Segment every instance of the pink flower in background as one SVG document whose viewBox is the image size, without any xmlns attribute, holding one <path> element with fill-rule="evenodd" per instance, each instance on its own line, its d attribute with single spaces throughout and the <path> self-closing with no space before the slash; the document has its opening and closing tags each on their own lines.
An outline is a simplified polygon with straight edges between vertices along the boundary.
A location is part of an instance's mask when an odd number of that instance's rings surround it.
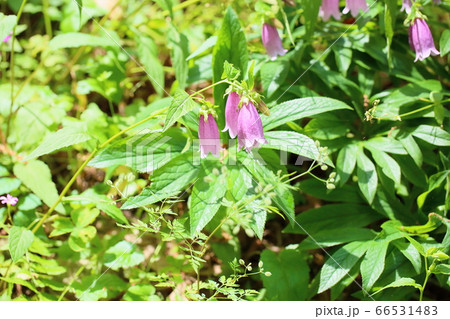
<svg viewBox="0 0 450 319">
<path fill-rule="evenodd" d="M 226 123 L 225 127 L 223 131 L 224 132 L 228 130 L 231 138 L 235 138 L 237 136 L 238 132 L 238 120 L 239 110 L 238 106 L 240 101 L 240 99 L 239 95 L 235 92 L 231 92 L 228 97 L 225 110 L 225 119 Z"/>
<path fill-rule="evenodd" d="M 17 204 L 18 200 L 18 198 L 10 195 L 10 194 L 5 195 L 7 196 L 0 196 L 0 198 L 1 204 L 5 204 L 14 206 L 15 205 Z"/>
<path fill-rule="evenodd" d="M 403 0 L 402 2 L 402 6 L 401 11 L 404 11 L 409 14 L 411 12 L 411 8 L 412 4 L 411 0 Z"/>
<path fill-rule="evenodd" d="M 436 49 L 431 32 L 425 20 L 420 18 L 414 19 L 409 28 L 409 41 L 411 48 L 416 52 L 416 56 L 415 63 L 418 59 L 423 60 L 431 55 L 437 55 L 441 53 Z"/>
<path fill-rule="evenodd" d="M 204 158 L 210 153 L 217 157 L 219 157 L 221 147 L 220 142 L 219 132 L 217 124 L 214 118 L 210 113 L 205 121 L 205 116 L 200 114 L 198 135 L 200 140 L 200 150 L 201 158 Z"/>
<path fill-rule="evenodd" d="M 341 16 L 341 13 L 339 9 L 339 0 L 323 0 L 321 5 L 319 14 L 322 18 L 325 21 L 330 20 L 328 19 L 332 16 L 337 20 L 339 20 Z"/>
<path fill-rule="evenodd" d="M 366 1 L 367 0 L 346 0 L 346 6 L 343 11 L 344 14 L 351 12 L 352 16 L 355 17 L 359 14 L 360 10 L 366 11 L 368 8 Z"/>
<path fill-rule="evenodd" d="M 282 56 L 288 51 L 283 48 L 282 44 L 281 39 L 276 28 L 264 22 L 262 30 L 262 40 L 263 44 L 266 49 L 267 53 L 272 60 L 276 59 L 278 55 Z"/>
<path fill-rule="evenodd" d="M 9 35 L 8 35 L 2 40 L 5 44 L 6 43 L 11 39 L 13 32 L 10 32 Z"/>
<path fill-rule="evenodd" d="M 248 103 L 244 105 L 240 111 L 238 119 L 238 131 L 239 149 L 245 148 L 249 152 L 254 147 L 258 147 L 262 144 L 268 143 L 265 138 L 263 132 L 262 122 L 257 110 L 252 102 L 248 102 Z"/>
</svg>

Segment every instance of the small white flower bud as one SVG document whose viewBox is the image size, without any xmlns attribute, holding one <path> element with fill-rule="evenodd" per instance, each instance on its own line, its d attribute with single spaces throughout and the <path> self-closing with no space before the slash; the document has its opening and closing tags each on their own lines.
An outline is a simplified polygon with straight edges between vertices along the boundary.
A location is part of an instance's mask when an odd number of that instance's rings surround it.
<svg viewBox="0 0 450 319">
<path fill-rule="evenodd" d="M 266 272 L 263 274 L 267 277 L 269 277 L 273 274 L 270 272 Z"/>
</svg>

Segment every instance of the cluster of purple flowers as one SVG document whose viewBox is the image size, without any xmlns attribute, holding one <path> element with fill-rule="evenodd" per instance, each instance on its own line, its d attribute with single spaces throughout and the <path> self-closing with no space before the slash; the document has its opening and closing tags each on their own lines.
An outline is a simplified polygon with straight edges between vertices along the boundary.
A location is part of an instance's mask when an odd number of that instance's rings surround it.
<svg viewBox="0 0 450 319">
<path fill-rule="evenodd" d="M 238 148 L 241 149 L 245 148 L 249 153 L 253 147 L 258 147 L 262 144 L 267 143 L 263 133 L 262 121 L 257 110 L 252 101 L 248 100 L 241 101 L 240 96 L 235 92 L 231 92 L 228 97 L 225 109 L 225 118 L 226 124 L 223 132 L 228 131 L 231 138 L 238 137 Z M 205 157 L 210 153 L 217 157 L 219 157 L 221 147 L 218 126 L 212 114 L 208 114 L 206 118 L 202 113 L 199 122 L 199 130 L 200 150 L 201 158 Z"/>
</svg>

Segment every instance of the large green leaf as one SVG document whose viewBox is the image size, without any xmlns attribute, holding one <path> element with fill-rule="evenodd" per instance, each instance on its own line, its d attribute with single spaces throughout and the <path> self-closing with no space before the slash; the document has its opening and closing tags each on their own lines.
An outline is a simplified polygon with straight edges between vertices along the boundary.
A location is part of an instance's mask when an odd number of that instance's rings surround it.
<svg viewBox="0 0 450 319">
<path fill-rule="evenodd" d="M 163 134 L 160 132 L 154 132 L 145 130 L 131 137 L 122 140 L 108 147 L 102 151 L 93 159 L 87 164 L 94 167 L 102 168 L 120 165 L 125 165 L 140 172 L 149 172 L 161 167 L 181 152 L 185 146 L 186 140 L 182 131 L 177 128 L 171 128 Z"/>
<path fill-rule="evenodd" d="M 187 78 L 188 74 L 188 65 L 186 60 L 189 54 L 189 47 L 188 38 L 184 34 L 179 32 L 176 28 L 172 26 L 169 31 L 168 36 L 169 43 L 171 47 L 171 58 L 173 67 L 174 67 L 176 79 L 178 82 L 178 88 L 182 90 L 186 87 Z"/>
<path fill-rule="evenodd" d="M 309 273 L 310 270 L 303 254 L 295 250 L 283 250 L 278 256 L 275 252 L 265 249 L 261 255 L 261 260 L 263 263 L 264 271 L 270 272 L 272 276 L 262 276 L 264 286 L 267 290 L 265 295 L 268 300 L 276 300 L 280 301 L 295 300 L 306 300 L 308 291 Z"/>
<path fill-rule="evenodd" d="M 279 88 L 284 82 L 286 78 L 289 71 L 289 62 L 285 60 L 277 60 L 279 61 L 269 62 L 264 64 L 261 68 L 261 79 L 262 85 L 264 89 L 268 98 L 272 96 Z"/>
<path fill-rule="evenodd" d="M 386 153 L 382 151 L 375 149 L 369 148 L 375 161 L 377 165 L 381 167 L 384 174 L 391 179 L 397 184 L 400 184 L 401 180 L 401 170 L 399 164 L 391 157 Z"/>
<path fill-rule="evenodd" d="M 370 245 L 361 264 L 361 272 L 363 288 L 366 290 L 370 290 L 375 282 L 380 276 L 384 270 L 386 254 L 389 242 L 384 240 L 370 242 Z"/>
<path fill-rule="evenodd" d="M 338 100 L 324 97 L 308 97 L 288 101 L 275 106 L 270 109 L 270 116 L 267 117 L 263 116 L 262 119 L 264 130 L 267 131 L 286 123 L 287 122 L 293 121 L 323 113 L 330 111 L 344 109 L 352 109 L 350 106 Z"/>
<path fill-rule="evenodd" d="M 420 125 L 412 131 L 412 135 L 418 138 L 423 140 L 428 143 L 438 146 L 450 146 L 450 133 L 436 126 L 424 125 Z"/>
<path fill-rule="evenodd" d="M 314 141 L 308 137 L 302 134 L 296 132 L 284 131 L 274 131 L 270 132 L 266 132 L 265 137 L 268 143 L 267 144 L 263 144 L 262 148 L 269 148 L 292 153 L 312 159 L 318 161 L 319 159 L 319 151 Z"/>
<path fill-rule="evenodd" d="M 320 275 L 320 282 L 319 286 L 318 293 L 320 293 L 332 287 L 340 281 L 343 277 L 347 275 L 350 270 L 358 261 L 363 255 L 369 247 L 370 242 L 362 242 L 358 241 L 356 242 L 352 242 L 340 248 L 331 255 L 327 260 L 323 266 Z"/>
<path fill-rule="evenodd" d="M 369 229 L 365 228 L 360 228 L 352 226 L 342 227 L 331 229 L 327 229 L 321 230 L 316 233 L 314 233 L 313 237 L 308 237 L 299 244 L 298 249 L 308 250 L 313 249 L 321 248 L 330 247 L 349 242 L 356 241 L 368 241 L 374 239 L 375 235 L 373 231 Z"/>
<path fill-rule="evenodd" d="M 201 166 L 194 165 L 191 152 L 186 152 L 173 160 L 160 169 L 156 170 L 154 174 L 151 177 L 152 182 L 151 186 L 146 188 L 138 195 L 130 198 L 123 204 L 122 209 L 128 209 L 148 205 L 160 201 L 178 194 L 183 189 L 194 181 L 197 176 Z"/>
<path fill-rule="evenodd" d="M 15 175 L 34 193 L 40 198 L 41 198 L 46 205 L 51 206 L 56 202 L 59 196 L 56 186 L 52 180 L 52 175 L 50 170 L 44 162 L 37 160 L 32 160 L 26 163 L 16 163 L 13 169 Z M 66 211 L 60 202 L 56 207 L 56 211 L 63 213 Z"/>
<path fill-rule="evenodd" d="M 221 202 L 227 190 L 227 184 L 223 173 L 217 176 L 214 171 L 213 166 L 210 161 L 204 161 L 202 165 L 204 173 L 199 178 L 194 185 L 190 199 L 190 207 L 189 211 L 190 221 L 190 229 L 191 235 L 201 231 L 212 219 L 216 214 L 221 205 Z"/>
<path fill-rule="evenodd" d="M 378 179 L 375 167 L 371 160 L 365 155 L 363 150 L 361 148 L 357 155 L 357 170 L 358 184 L 361 191 L 364 196 L 369 203 L 372 203 L 375 196 L 378 183 Z"/>
<path fill-rule="evenodd" d="M 46 136 L 43 142 L 26 157 L 25 160 L 33 159 L 43 155 L 51 153 L 62 148 L 81 143 L 91 139 L 92 138 L 89 134 L 75 130 L 72 128 L 64 128 Z"/>
<path fill-rule="evenodd" d="M 337 158 L 336 167 L 337 172 L 339 177 L 340 185 L 344 185 L 351 175 L 355 167 L 356 163 L 356 159 L 357 151 L 358 147 L 354 144 L 349 144 L 344 147 L 340 150 Z"/>
<path fill-rule="evenodd" d="M 9 249 L 13 262 L 19 261 L 21 257 L 25 254 L 33 242 L 34 238 L 34 233 L 29 230 L 23 227 L 12 226 L 9 232 L 8 240 L 9 242 Z"/>
<path fill-rule="evenodd" d="M 353 227 L 362 227 L 382 218 L 377 213 L 367 206 L 355 204 L 329 204 L 321 207 L 309 210 L 296 216 L 296 221 L 301 227 L 292 228 L 288 226 L 283 232 L 302 234 L 310 234 L 314 237 L 318 233 L 326 229 L 340 229 L 344 225 L 350 225 Z"/>
<path fill-rule="evenodd" d="M 224 65 L 225 61 L 232 64 L 236 68 L 240 70 L 242 75 L 247 69 L 248 59 L 247 42 L 238 17 L 234 10 L 229 6 L 225 14 L 220 31 L 218 33 L 217 41 L 213 51 L 212 63 L 213 65 L 213 82 L 217 82 L 221 80 L 224 69 Z M 224 94 L 227 87 L 225 83 L 214 87 L 214 100 L 216 105 L 224 106 Z M 223 116 L 224 112 L 223 108 L 218 108 L 219 127 L 224 127 L 224 121 Z"/>
</svg>

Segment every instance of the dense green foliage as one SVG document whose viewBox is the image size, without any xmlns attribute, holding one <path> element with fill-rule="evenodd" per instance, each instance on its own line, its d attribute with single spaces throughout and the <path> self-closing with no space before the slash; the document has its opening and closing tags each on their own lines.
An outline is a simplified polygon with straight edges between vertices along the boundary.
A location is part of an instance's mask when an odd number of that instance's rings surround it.
<svg viewBox="0 0 450 319">
<path fill-rule="evenodd" d="M 55 0 L 1 1 L 0 6 L 0 74 L 0 195 L 18 197 L 18 203 L 0 205 L 0 300 L 419 300 L 448 300 L 450 288 L 450 222 L 447 215 L 450 207 L 449 104 L 450 1 L 418 0 L 412 14 L 425 14 L 440 54 L 415 62 L 415 53 L 408 44 L 408 26 L 412 18 L 400 10 L 402 0 L 367 1 L 369 8 L 354 18 L 348 13 L 339 20 L 319 18 L 320 1 L 244 0 L 240 1 L 168 0 L 146 1 Z M 237 89 L 259 108 L 266 144 L 247 153 L 224 131 L 226 94 Z M 218 156 L 199 157 L 199 114 L 214 113 L 224 150 Z M 287 54 L 269 60 L 260 37 L 264 21 L 278 27 Z"/>
</svg>

